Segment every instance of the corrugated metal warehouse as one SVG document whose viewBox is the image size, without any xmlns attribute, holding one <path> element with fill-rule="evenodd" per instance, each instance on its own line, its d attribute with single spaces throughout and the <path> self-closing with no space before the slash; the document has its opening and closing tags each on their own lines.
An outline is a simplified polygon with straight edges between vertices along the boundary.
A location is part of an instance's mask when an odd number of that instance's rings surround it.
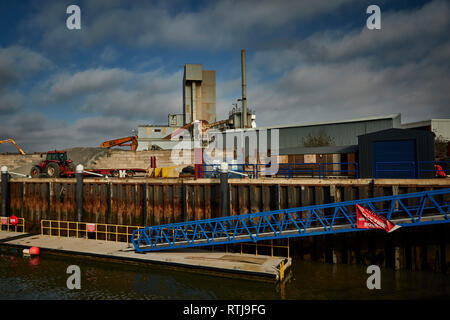
<svg viewBox="0 0 450 320">
<path fill-rule="evenodd" d="M 259 130 L 264 129 L 279 129 L 280 149 L 298 147 L 305 147 L 305 144 L 308 140 L 308 136 L 313 137 L 318 137 L 323 136 L 331 138 L 331 145 L 338 146 L 358 145 L 358 136 L 369 133 L 392 128 L 401 128 L 401 114 L 391 114 L 393 115 L 371 117 L 356 119 L 337 121 L 287 125 L 264 127 L 258 127 Z"/>
</svg>

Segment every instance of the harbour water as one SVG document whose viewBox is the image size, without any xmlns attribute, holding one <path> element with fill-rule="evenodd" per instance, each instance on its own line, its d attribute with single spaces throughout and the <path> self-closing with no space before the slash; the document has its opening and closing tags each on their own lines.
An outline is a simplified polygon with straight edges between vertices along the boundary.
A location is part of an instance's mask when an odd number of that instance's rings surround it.
<svg viewBox="0 0 450 320">
<path fill-rule="evenodd" d="M 381 268 L 381 289 L 368 290 L 366 282 L 370 274 L 366 273 L 367 267 L 355 265 L 336 265 L 302 261 L 294 259 L 288 282 L 283 285 L 277 283 L 245 280 L 191 272 L 184 270 L 169 270 L 163 266 L 151 265 L 134 265 L 87 258 L 45 253 L 38 257 L 24 257 L 19 249 L 0 247 L 0 299 L 118 299 L 122 300 L 137 299 L 186 299 L 191 300 L 242 299 L 253 300 L 306 299 L 310 300 L 321 299 L 448 299 L 450 295 L 450 275 L 441 273 L 423 272 L 395 271 Z M 69 276 L 66 269 L 71 265 L 80 266 L 81 276 L 81 289 L 68 289 L 66 282 Z"/>
</svg>

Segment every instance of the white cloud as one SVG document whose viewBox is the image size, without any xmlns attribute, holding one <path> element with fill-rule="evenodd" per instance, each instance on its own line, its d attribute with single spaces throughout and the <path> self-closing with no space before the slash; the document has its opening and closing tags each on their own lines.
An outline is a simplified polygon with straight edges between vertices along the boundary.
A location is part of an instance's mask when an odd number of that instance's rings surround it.
<svg viewBox="0 0 450 320">
<path fill-rule="evenodd" d="M 196 48 L 217 49 L 226 48 L 232 45 L 242 45 L 257 40 L 263 40 L 266 35 L 286 31 L 286 26 L 331 12 L 356 0 L 336 0 L 331 2 L 327 0 L 306 1 L 286 0 L 281 1 L 265 0 L 253 0 L 247 1 L 226 0 L 210 2 L 206 1 L 200 9 L 195 11 L 188 11 L 183 2 L 153 3 L 118 1 L 106 7 L 104 3 L 95 4 L 90 1 L 84 1 L 80 3 L 82 15 L 82 29 L 74 33 L 61 25 L 60 13 L 65 12 L 64 3 L 52 3 L 41 6 L 35 15 L 28 20 L 22 28 L 26 30 L 41 29 L 42 44 L 47 48 L 66 49 L 73 48 L 80 45 L 89 46 L 105 43 L 112 40 L 134 46 L 164 46 L 184 48 Z"/>
<path fill-rule="evenodd" d="M 64 73 L 53 76 L 45 83 L 38 88 L 37 98 L 41 104 L 62 104 L 76 106 L 77 110 L 71 110 L 113 116 L 117 116 L 128 119 L 142 119 L 142 122 L 152 122 L 167 123 L 167 113 L 172 112 L 181 113 L 182 105 L 182 96 L 181 92 L 182 72 L 178 71 L 170 74 L 160 69 L 147 72 L 137 72 L 116 68 L 104 69 L 90 69 L 77 72 L 72 75 Z"/>
<path fill-rule="evenodd" d="M 52 118 L 45 114 L 38 112 L 23 112 L 12 116 L 9 120 L 0 127 L 0 139 L 13 137 L 23 150 L 28 153 L 35 152 L 43 152 L 54 149 L 62 149 L 80 146 L 91 147 L 98 147 L 101 142 L 115 138 L 128 136 L 132 134 L 132 129 L 137 127 L 140 122 L 127 120 L 114 116 L 88 117 L 77 120 L 72 123 L 58 119 Z M 3 152 L 7 150 L 14 152 L 16 151 L 13 147 L 5 145 L 0 147 Z"/>
<path fill-rule="evenodd" d="M 49 101 L 62 101 L 66 99 L 75 98 L 90 93 L 98 93 L 104 90 L 109 90 L 125 83 L 131 76 L 128 71 L 116 68 L 110 69 L 105 69 L 100 68 L 96 69 L 93 69 L 81 71 L 74 74 L 59 74 L 53 77 L 50 81 L 50 86 L 45 94 L 48 98 Z"/>
<path fill-rule="evenodd" d="M 353 1 L 230 1 L 209 2 L 195 11 L 175 10 L 176 4 L 162 2 L 156 5 L 133 3 L 123 7 L 123 1 L 117 0 L 112 7 L 107 7 L 105 1 L 82 3 L 82 30 L 78 33 L 69 33 L 64 27 L 54 28 L 60 22 L 56 16 L 63 4 L 46 4 L 28 23 L 42 34 L 41 43 L 45 51 L 52 47 L 56 53 L 68 48 L 89 49 L 91 45 L 100 48 L 99 60 L 120 64 L 129 48 L 121 52 L 120 45 L 142 46 L 154 49 L 158 47 L 175 47 L 177 52 L 170 51 L 170 59 L 150 56 L 133 70 L 124 68 L 89 68 L 70 74 L 65 67 L 51 73 L 32 89 L 32 100 L 44 102 L 47 108 L 63 107 L 64 113 L 86 113 L 88 117 L 71 122 L 49 119 L 42 113 L 25 113 L 22 109 L 25 100 L 19 91 L 6 91 L 0 98 L 0 113 L 10 114 L 10 121 L 1 123 L 0 134 L 17 134 L 29 148 L 47 149 L 48 141 L 57 142 L 62 147 L 86 145 L 97 146 L 101 141 L 130 134 L 130 130 L 137 125 L 147 123 L 160 124 L 167 123 L 167 113 L 180 113 L 182 108 L 182 70 L 169 72 L 159 66 L 185 63 L 182 52 L 186 49 L 209 50 L 223 50 L 225 59 L 220 66 L 208 65 L 217 71 L 217 119 L 227 118 L 231 105 L 240 95 L 240 65 L 226 59 L 227 52 L 236 48 L 247 48 L 248 106 L 256 111 L 258 125 L 268 125 L 345 119 L 401 112 L 403 121 L 410 121 L 449 116 L 450 86 L 450 41 L 448 37 L 450 11 L 448 2 L 432 1 L 420 8 L 391 12 L 382 11 L 382 31 L 370 31 L 365 28 L 363 12 L 361 28 L 349 31 L 322 29 L 305 39 L 300 38 L 287 42 L 278 38 L 288 36 L 290 27 L 332 12 Z M 27 75 L 52 65 L 42 54 L 17 46 L 0 52 L 0 88 L 10 88 Z M 255 44 L 262 40 L 280 45 L 254 50 Z M 181 63 L 172 61 L 174 56 L 183 59 Z"/>
<path fill-rule="evenodd" d="M 287 120 L 292 123 L 325 120 L 335 120 L 401 112 L 403 121 L 411 121 L 427 119 L 434 117 L 449 117 L 450 85 L 450 41 L 448 34 L 450 19 L 450 4 L 440 1 L 435 1 L 414 10 L 382 14 L 382 31 L 361 30 L 345 34 L 338 32 L 322 32 L 300 41 L 287 48 L 270 50 L 257 52 L 248 64 L 250 69 L 248 81 L 253 81 L 253 85 L 248 94 L 248 103 L 256 106 L 258 125 L 286 124 Z"/>
<path fill-rule="evenodd" d="M 10 47 L 0 48 L 0 89 L 8 87 L 32 76 L 37 72 L 47 69 L 52 67 L 52 63 L 40 53 L 24 47 L 15 45 Z"/>
<path fill-rule="evenodd" d="M 7 90 L 2 90 L 4 91 L 0 91 L 0 115 L 11 114 L 15 113 L 23 107 L 23 97 L 20 93 Z"/>
</svg>

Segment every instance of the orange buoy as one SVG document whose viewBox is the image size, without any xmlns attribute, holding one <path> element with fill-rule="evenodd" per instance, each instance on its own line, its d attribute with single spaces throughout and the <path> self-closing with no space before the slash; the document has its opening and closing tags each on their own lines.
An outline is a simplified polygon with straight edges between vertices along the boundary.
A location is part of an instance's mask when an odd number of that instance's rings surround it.
<svg viewBox="0 0 450 320">
<path fill-rule="evenodd" d="M 39 255 L 39 248 L 34 246 L 29 249 L 29 254 L 32 255 Z"/>
</svg>

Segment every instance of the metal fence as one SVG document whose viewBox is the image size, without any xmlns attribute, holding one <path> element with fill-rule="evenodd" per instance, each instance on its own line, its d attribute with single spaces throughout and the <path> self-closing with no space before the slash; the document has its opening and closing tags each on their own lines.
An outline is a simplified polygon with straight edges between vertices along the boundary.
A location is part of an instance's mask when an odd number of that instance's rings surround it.
<svg viewBox="0 0 450 320">
<path fill-rule="evenodd" d="M 321 176 L 324 180 L 326 177 L 335 176 L 351 176 L 357 178 L 359 178 L 359 164 L 356 162 L 334 162 L 332 163 L 326 163 L 322 164 L 322 176 Z M 332 168 L 330 170 L 329 167 L 331 164 Z M 337 167 L 337 169 L 335 168 L 333 167 Z"/>
<path fill-rule="evenodd" d="M 414 161 L 391 161 L 387 162 L 375 162 L 375 178 L 397 178 L 395 177 L 404 178 L 408 177 L 411 178 L 417 178 L 416 169 L 416 165 Z"/>
<path fill-rule="evenodd" d="M 390 162 L 375 162 L 375 178 L 420 178 L 425 178 L 429 177 L 429 173 L 434 173 L 433 176 L 436 177 L 444 177 L 450 174 L 450 161 L 420 161 L 416 163 L 415 161 L 394 161 Z"/>
<path fill-rule="evenodd" d="M 436 177 L 443 176 L 440 174 L 449 175 L 450 173 L 450 161 L 422 161 L 418 163 L 418 173 L 420 178 L 424 176 L 425 173 L 430 172 L 434 172 Z"/>
<path fill-rule="evenodd" d="M 228 170 L 231 171 L 229 175 L 233 175 L 233 172 L 248 176 L 250 178 L 257 178 L 256 168 L 259 165 L 255 164 L 228 164 Z M 218 178 L 220 170 L 220 164 L 204 164 L 199 166 L 200 170 L 199 176 L 206 178 Z"/>
<path fill-rule="evenodd" d="M 277 172 L 274 174 L 267 173 L 266 170 L 270 168 L 271 164 L 228 164 L 228 169 L 231 170 L 230 176 L 234 173 L 239 173 L 247 176 L 250 178 L 273 177 L 283 177 L 287 179 L 299 177 L 325 178 L 335 176 L 349 176 L 357 178 L 359 177 L 359 165 L 355 162 L 334 162 L 332 163 L 279 163 Z M 202 164 L 199 176 L 207 178 L 215 178 L 219 177 L 220 168 L 220 164 Z"/>
<path fill-rule="evenodd" d="M 4 216 L 0 217 L 1 225 L 0 230 L 2 231 L 15 232 L 20 232 L 25 233 L 25 219 L 23 218 L 18 218 L 18 223 L 16 224 L 11 224 L 10 219 L 10 217 L 2 217 Z"/>
<path fill-rule="evenodd" d="M 275 177 L 282 177 L 287 179 L 299 177 L 307 177 L 324 179 L 335 177 L 350 177 L 359 178 L 359 162 L 331 162 L 329 163 L 279 163 L 277 172 L 273 174 L 266 173 L 266 169 L 270 168 L 271 164 L 227 164 L 230 171 L 230 176 L 235 177 L 241 177 L 245 175 L 250 178 Z M 387 162 L 375 162 L 375 178 L 424 178 L 428 176 L 430 172 L 434 172 L 436 177 L 450 175 L 450 161 L 420 161 L 416 163 L 415 161 L 389 161 Z M 204 164 L 200 166 L 202 177 L 215 178 L 219 178 L 220 164 Z M 241 175 L 232 175 L 236 173 Z M 438 173 L 444 173 L 440 176 Z"/>
<path fill-rule="evenodd" d="M 45 235 L 70 238 L 69 237 L 100 240 L 120 242 L 129 242 L 131 236 L 135 230 L 143 229 L 145 227 L 141 226 L 117 225 L 112 224 L 92 223 L 71 221 L 49 220 L 41 220 L 41 234 Z"/>
</svg>

